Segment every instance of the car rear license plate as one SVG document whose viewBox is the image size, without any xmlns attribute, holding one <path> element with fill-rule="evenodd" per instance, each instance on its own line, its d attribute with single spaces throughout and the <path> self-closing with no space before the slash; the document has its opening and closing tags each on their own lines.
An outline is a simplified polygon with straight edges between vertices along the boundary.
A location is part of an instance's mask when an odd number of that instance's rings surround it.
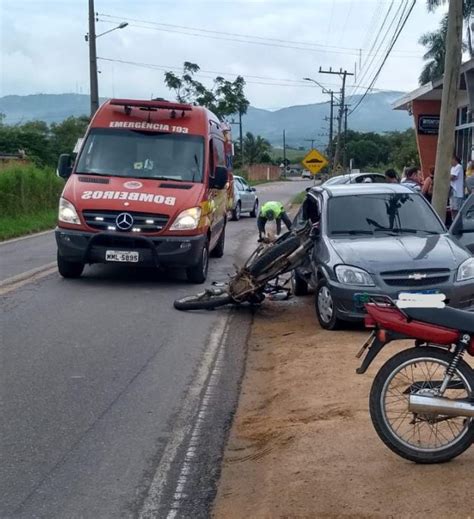
<svg viewBox="0 0 474 519">
<path fill-rule="evenodd" d="M 135 263 L 139 261 L 139 256 L 138 252 L 132 251 L 123 251 L 107 250 L 105 257 L 106 261 L 115 262 L 126 262 Z"/>
</svg>

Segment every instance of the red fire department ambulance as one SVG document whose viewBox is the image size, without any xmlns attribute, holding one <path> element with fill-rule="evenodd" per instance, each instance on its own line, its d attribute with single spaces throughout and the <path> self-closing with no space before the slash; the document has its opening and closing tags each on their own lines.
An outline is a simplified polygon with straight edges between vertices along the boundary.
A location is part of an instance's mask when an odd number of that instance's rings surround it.
<svg viewBox="0 0 474 519">
<path fill-rule="evenodd" d="M 68 179 L 60 200 L 58 223 L 56 231 L 58 270 L 63 277 L 80 277 L 85 264 L 100 263 L 119 263 L 159 267 L 174 266 L 186 268 L 188 281 L 203 283 L 207 275 L 209 254 L 218 257 L 223 256 L 227 213 L 232 203 L 232 146 L 229 128 L 205 108 L 159 100 L 147 101 L 112 99 L 103 104 L 92 119 L 75 161 L 68 155 L 60 155 L 57 174 Z"/>
</svg>

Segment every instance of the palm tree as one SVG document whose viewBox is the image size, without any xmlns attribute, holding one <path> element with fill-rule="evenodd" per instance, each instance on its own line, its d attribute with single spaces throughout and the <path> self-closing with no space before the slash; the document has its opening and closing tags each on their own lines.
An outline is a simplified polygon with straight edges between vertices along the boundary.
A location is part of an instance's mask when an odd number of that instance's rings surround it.
<svg viewBox="0 0 474 519">
<path fill-rule="evenodd" d="M 261 161 L 263 156 L 270 151 L 271 147 L 270 143 L 267 140 L 260 136 L 254 136 L 251 132 L 247 132 L 243 140 L 243 144 L 245 161 L 249 165 L 257 163 Z"/>
<path fill-rule="evenodd" d="M 424 84 L 442 76 L 444 72 L 445 51 L 448 19 L 446 15 L 442 20 L 438 31 L 426 33 L 420 38 L 419 43 L 428 48 L 423 57 L 427 62 L 422 70 L 419 79 L 419 84 Z M 474 0 L 463 0 L 463 16 L 466 23 L 467 41 L 467 45 L 463 43 L 463 50 L 469 49 L 470 58 L 474 57 L 474 50 L 472 44 L 472 38 L 470 22 L 471 18 L 474 14 Z M 428 10 L 433 11 L 447 0 L 427 0 Z"/>
</svg>

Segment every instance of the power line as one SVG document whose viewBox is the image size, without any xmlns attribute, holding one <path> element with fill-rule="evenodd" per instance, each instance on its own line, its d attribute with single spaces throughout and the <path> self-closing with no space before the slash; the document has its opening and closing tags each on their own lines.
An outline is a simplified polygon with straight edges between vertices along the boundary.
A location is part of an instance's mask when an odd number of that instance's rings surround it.
<svg viewBox="0 0 474 519">
<path fill-rule="evenodd" d="M 156 22 L 125 17 L 121 17 L 100 13 L 98 16 L 129 21 L 129 26 L 134 27 L 164 32 L 181 34 L 204 38 L 237 42 L 242 43 L 300 50 L 319 53 L 323 52 L 327 52 L 339 54 L 350 54 L 357 55 L 360 49 L 336 46 L 310 42 L 286 40 L 234 33 L 203 29 L 195 27 L 161 23 Z M 400 57 L 417 58 L 422 56 L 410 51 L 400 51 Z M 104 23 L 117 23 L 114 21 L 100 19 L 98 20 Z"/>
<path fill-rule="evenodd" d="M 388 38 L 391 30 L 399 14 L 404 1 L 406 6 L 406 0 L 402 0 L 388 26 L 384 35 L 380 41 L 376 50 L 376 53 L 380 53 L 380 51 L 383 45 Z M 363 70 L 362 74 L 359 77 L 359 82 L 362 83 L 368 76 L 370 70 L 375 61 L 376 55 L 377 54 L 373 53 L 369 63 L 367 67 L 365 66 L 367 62 L 364 63 Z M 374 48 L 380 34 L 385 25 L 385 23 L 388 19 L 388 16 L 394 4 L 394 0 L 392 0 L 391 4 L 378 33 L 376 38 L 374 42 Z M 352 95 L 354 95 L 357 89 L 353 90 Z M 400 20 L 402 19 L 403 13 L 400 18 Z M 396 33 L 396 29 L 394 33 Z"/>
<path fill-rule="evenodd" d="M 397 41 L 411 14 L 416 3 L 416 0 L 413 0 L 408 12 L 405 17 L 398 31 L 393 38 L 390 46 L 383 61 L 382 62 L 369 87 L 372 87 L 375 83 L 384 65 L 388 58 L 393 47 Z M 368 88 L 352 110 L 349 114 L 350 115 L 355 112 L 362 102 L 368 93 L 370 88 Z"/>
<path fill-rule="evenodd" d="M 236 77 L 240 75 L 245 79 L 246 83 L 270 86 L 297 87 L 314 88 L 314 87 L 301 80 L 279 78 L 275 78 L 264 76 L 257 76 L 245 74 L 238 74 L 220 71 L 202 70 L 195 76 L 209 79 L 215 79 L 215 77 L 206 74 L 215 74 L 223 76 L 231 76 Z M 98 57 L 98 60 L 109 62 L 117 63 L 145 68 L 152 70 L 163 71 L 182 71 L 181 67 L 163 65 L 139 62 L 103 57 Z M 387 89 L 374 88 L 371 90 L 382 92 L 390 92 L 393 90 Z M 338 86 L 337 84 L 328 83 L 324 83 L 323 87 Z M 269 81 L 292 82 L 296 84 L 290 84 L 274 83 Z M 264 81 L 248 81 L 247 78 L 260 79 Z M 350 85 L 351 88 L 356 85 Z M 370 87 L 361 87 L 365 89 Z"/>
</svg>

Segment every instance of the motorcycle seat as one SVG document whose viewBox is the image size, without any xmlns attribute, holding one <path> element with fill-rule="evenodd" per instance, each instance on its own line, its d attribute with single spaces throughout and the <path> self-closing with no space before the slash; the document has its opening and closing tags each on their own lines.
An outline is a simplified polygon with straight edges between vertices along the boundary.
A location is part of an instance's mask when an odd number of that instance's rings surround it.
<svg viewBox="0 0 474 519">
<path fill-rule="evenodd" d="M 404 311 L 411 319 L 435 325 L 441 326 L 446 328 L 458 330 L 465 333 L 474 334 L 474 312 L 456 309 L 448 306 L 442 309 L 434 308 L 405 308 Z"/>
</svg>

